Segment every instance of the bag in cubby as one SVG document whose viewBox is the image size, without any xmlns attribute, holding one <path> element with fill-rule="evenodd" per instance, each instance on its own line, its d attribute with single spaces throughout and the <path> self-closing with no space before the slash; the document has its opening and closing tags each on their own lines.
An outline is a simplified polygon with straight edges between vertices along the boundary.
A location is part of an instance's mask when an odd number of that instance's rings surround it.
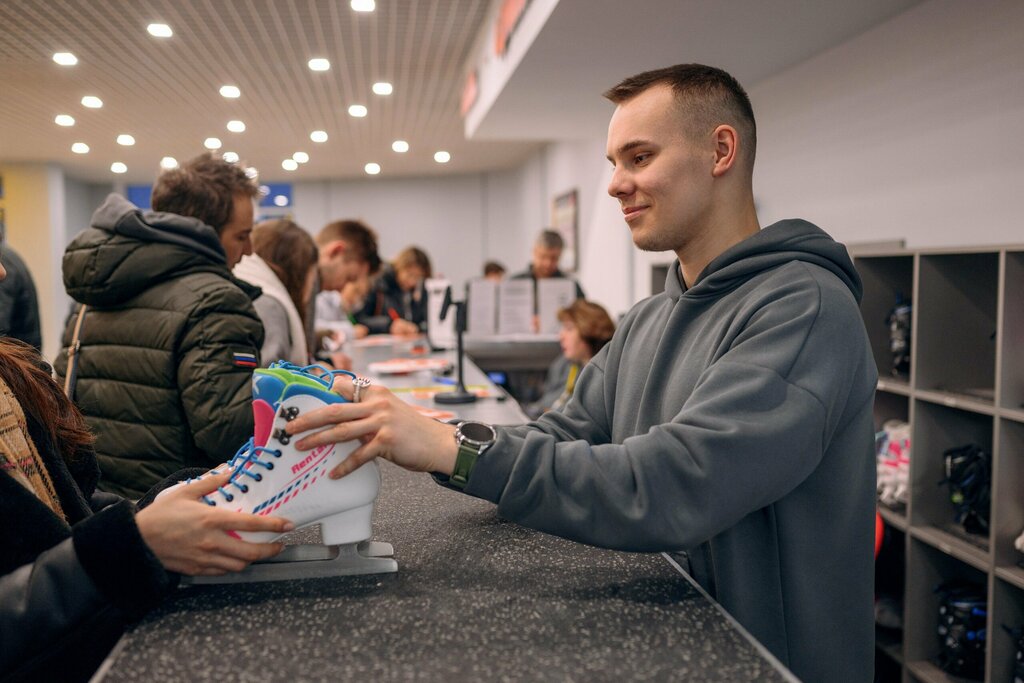
<svg viewBox="0 0 1024 683">
<path fill-rule="evenodd" d="M 959 580 L 944 582 L 935 590 L 940 596 L 937 632 L 939 639 L 940 650 L 937 665 L 945 671 L 958 676 L 980 679 L 984 676 L 987 607 L 984 588 L 977 584 Z"/>
<path fill-rule="evenodd" d="M 876 447 L 877 490 L 879 502 L 889 507 L 898 507 L 907 505 L 910 455 L 910 424 L 901 420 L 888 420 L 883 425 L 881 431 L 876 434 L 875 448 Z"/>
<path fill-rule="evenodd" d="M 912 304 L 898 295 L 895 306 L 890 310 L 886 320 L 886 324 L 889 330 L 889 347 L 892 357 L 890 373 L 894 376 L 903 375 L 909 375 L 910 367 Z"/>
<path fill-rule="evenodd" d="M 991 489 L 991 454 L 973 443 L 946 450 L 943 454 L 946 477 L 939 483 L 948 485 L 950 498 L 955 508 L 954 522 L 963 526 L 967 533 L 987 535 L 989 530 L 989 524 Z"/>
<path fill-rule="evenodd" d="M 1016 651 L 1013 672 L 1013 683 L 1024 683 L 1024 627 L 1012 628 L 1004 624 L 1002 628 L 1012 637 L 1016 644 Z"/>
</svg>

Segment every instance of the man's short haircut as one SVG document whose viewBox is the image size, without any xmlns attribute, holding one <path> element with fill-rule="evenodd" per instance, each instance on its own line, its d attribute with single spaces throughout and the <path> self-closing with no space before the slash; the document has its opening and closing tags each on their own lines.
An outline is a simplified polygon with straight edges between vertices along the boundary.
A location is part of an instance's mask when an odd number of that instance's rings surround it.
<svg viewBox="0 0 1024 683">
<path fill-rule="evenodd" d="M 379 271 L 381 264 L 381 260 L 379 256 L 377 236 L 373 230 L 360 221 L 348 219 L 331 222 L 321 229 L 315 239 L 317 245 L 321 249 L 330 243 L 338 240 L 342 241 L 355 259 L 368 264 L 371 276 Z"/>
<path fill-rule="evenodd" d="M 153 187 L 151 198 L 151 206 L 154 211 L 165 212 L 195 218 L 212 227 L 220 234 L 233 217 L 235 198 L 239 196 L 254 198 L 259 196 L 259 187 L 255 180 L 247 176 L 243 168 L 207 152 L 174 169 L 163 171 L 158 177 Z"/>
<path fill-rule="evenodd" d="M 687 135 L 692 138 L 698 138 L 708 134 L 721 124 L 731 125 L 738 131 L 741 141 L 741 152 L 748 167 L 752 172 L 756 148 L 756 125 L 753 111 L 748 95 L 736 79 L 728 73 L 720 69 L 700 64 L 682 64 L 645 72 L 628 78 L 604 93 L 604 97 L 618 105 L 629 100 L 656 85 L 665 84 L 671 87 L 687 121 Z"/>
<path fill-rule="evenodd" d="M 485 262 L 483 269 L 484 276 L 495 274 L 500 275 L 504 275 L 507 269 L 500 263 L 494 260 Z"/>
<path fill-rule="evenodd" d="M 413 245 L 402 250 L 395 258 L 392 264 L 395 270 L 416 267 L 420 269 L 426 278 L 432 277 L 432 266 L 428 255 L 421 249 Z"/>
<path fill-rule="evenodd" d="M 546 249 L 555 249 L 562 250 L 564 247 L 564 241 L 561 235 L 556 231 L 549 229 L 544 229 L 538 236 L 534 245 Z"/>
</svg>

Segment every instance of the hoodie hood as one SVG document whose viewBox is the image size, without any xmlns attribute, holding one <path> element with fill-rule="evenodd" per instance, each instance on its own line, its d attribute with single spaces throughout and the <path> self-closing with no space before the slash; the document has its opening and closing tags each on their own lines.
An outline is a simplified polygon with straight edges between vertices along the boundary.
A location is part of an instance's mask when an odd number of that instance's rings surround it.
<svg viewBox="0 0 1024 683">
<path fill-rule="evenodd" d="M 693 297 L 718 296 L 733 289 L 758 274 L 793 261 L 804 261 L 826 269 L 836 275 L 850 290 L 859 303 L 862 293 L 862 283 L 845 246 L 837 242 L 815 225 L 800 219 L 786 219 L 761 229 L 758 233 L 728 249 L 710 262 L 689 289 L 684 289 L 680 275 L 678 259 L 669 271 L 664 291 L 673 301 L 684 295 Z"/>
<path fill-rule="evenodd" d="M 67 248 L 63 261 L 64 284 L 68 292 L 76 301 L 95 306 L 106 306 L 119 304 L 160 283 L 195 272 L 212 272 L 229 279 L 253 297 L 259 290 L 234 278 L 227 268 L 225 253 L 215 229 L 193 218 L 167 213 L 142 211 L 119 194 L 111 194 L 93 215 L 90 227 L 78 235 Z"/>
</svg>

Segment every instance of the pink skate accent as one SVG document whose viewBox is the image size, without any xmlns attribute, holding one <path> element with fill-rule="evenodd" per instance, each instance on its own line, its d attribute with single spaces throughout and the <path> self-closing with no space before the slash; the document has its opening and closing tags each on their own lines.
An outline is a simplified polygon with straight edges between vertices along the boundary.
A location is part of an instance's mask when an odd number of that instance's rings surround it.
<svg viewBox="0 0 1024 683">
<path fill-rule="evenodd" d="M 230 530 L 226 532 L 226 533 L 230 536 L 237 539 L 242 540 L 240 535 L 235 531 L 234 530 Z"/>
<path fill-rule="evenodd" d="M 275 414 L 275 409 L 263 399 L 258 399 L 253 401 L 253 410 L 255 426 L 254 433 L 254 444 L 258 447 L 265 447 L 269 439 L 272 429 L 272 425 Z"/>
</svg>

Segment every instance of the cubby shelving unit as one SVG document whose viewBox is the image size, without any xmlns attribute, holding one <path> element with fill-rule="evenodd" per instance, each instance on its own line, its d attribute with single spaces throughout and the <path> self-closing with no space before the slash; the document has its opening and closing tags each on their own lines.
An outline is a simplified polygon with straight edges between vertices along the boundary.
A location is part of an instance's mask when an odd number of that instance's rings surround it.
<svg viewBox="0 0 1024 683">
<path fill-rule="evenodd" d="M 876 428 L 894 418 L 911 424 L 910 502 L 902 508 L 879 507 L 884 521 L 904 548 L 903 633 L 879 629 L 876 642 L 878 680 L 926 683 L 967 682 L 938 668 L 938 585 L 950 579 L 972 580 L 985 588 L 987 603 L 985 681 L 1010 682 L 1017 644 L 1003 626 L 1024 627 L 1024 556 L 1014 548 L 1014 541 L 1024 530 L 1024 246 L 967 249 L 897 250 L 854 256 L 865 288 L 861 308 L 879 375 L 874 411 Z M 993 458 L 990 532 L 986 535 L 969 534 L 953 523 L 954 509 L 944 484 L 943 451 L 970 443 L 989 451 Z M 892 375 L 887 315 L 900 299 L 912 301 L 910 373 Z"/>
</svg>

